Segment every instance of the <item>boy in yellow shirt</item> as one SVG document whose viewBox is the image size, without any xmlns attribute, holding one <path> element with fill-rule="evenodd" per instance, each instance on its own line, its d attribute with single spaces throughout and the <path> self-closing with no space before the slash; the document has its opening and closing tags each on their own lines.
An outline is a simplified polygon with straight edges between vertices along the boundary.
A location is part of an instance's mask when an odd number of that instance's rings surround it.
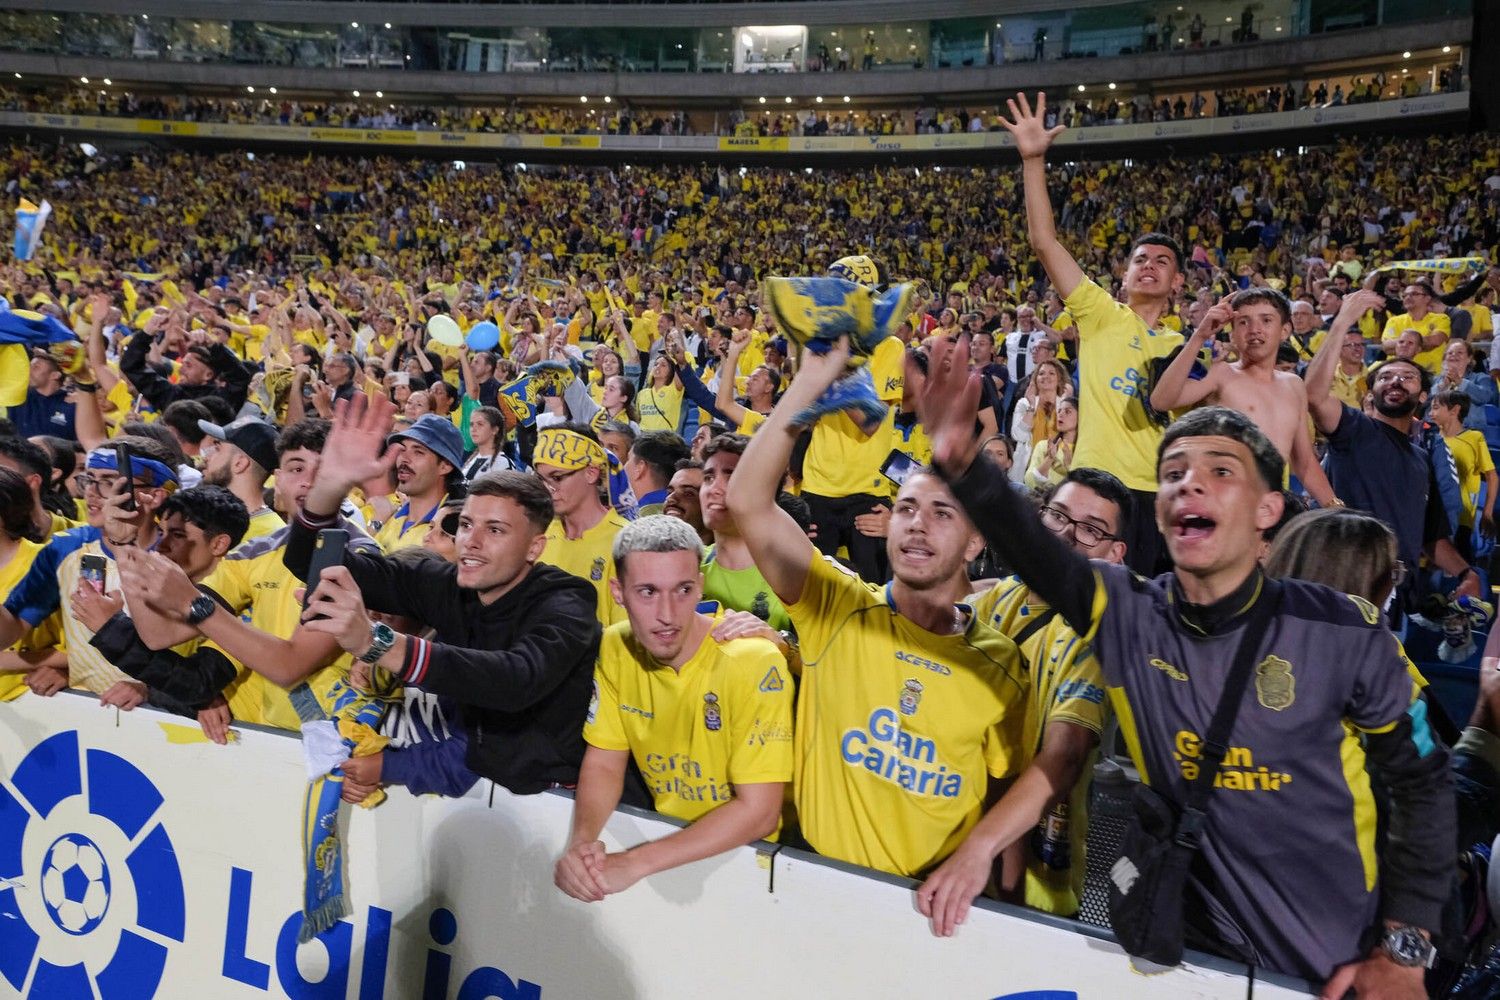
<svg viewBox="0 0 1500 1000">
<path fill-rule="evenodd" d="M 615 537 L 612 554 L 617 574 L 610 587 L 629 618 L 605 631 L 595 672 L 594 690 L 584 728 L 587 747 L 579 775 L 569 847 L 555 867 L 555 883 L 564 893 L 584 901 L 599 901 L 650 874 L 706 858 L 776 833 L 785 786 L 793 774 L 792 689 L 784 657 L 765 624 L 712 618 L 696 610 L 702 595 L 702 542 L 691 527 L 679 519 L 658 515 L 635 520 Z M 690 825 L 665 837 L 613 854 L 597 838 L 622 794 L 628 760 L 634 757 L 659 811 Z"/>
<path fill-rule="evenodd" d="M 1454 540 L 1462 552 L 1470 549 L 1470 539 L 1477 523 L 1482 533 L 1494 537 L 1493 511 L 1500 480 L 1483 434 L 1477 430 L 1464 428 L 1463 423 L 1473 402 L 1467 393 L 1457 389 L 1441 391 L 1433 398 L 1429 411 L 1429 419 L 1441 432 L 1457 471 L 1463 506 L 1460 516 L 1460 529 Z M 1482 513 L 1477 500 L 1482 482 L 1486 487 Z"/>
</svg>

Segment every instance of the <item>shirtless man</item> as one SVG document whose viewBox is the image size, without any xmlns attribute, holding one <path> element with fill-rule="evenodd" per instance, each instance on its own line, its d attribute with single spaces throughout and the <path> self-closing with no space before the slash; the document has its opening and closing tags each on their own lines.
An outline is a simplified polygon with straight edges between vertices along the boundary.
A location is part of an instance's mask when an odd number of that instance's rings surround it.
<svg viewBox="0 0 1500 1000">
<path fill-rule="evenodd" d="M 1307 398 L 1304 383 L 1294 374 L 1276 369 L 1277 350 L 1293 329 L 1289 306 L 1284 296 L 1274 290 L 1258 288 L 1240 291 L 1212 306 L 1179 353 L 1160 378 L 1151 396 L 1152 406 L 1163 412 L 1206 403 L 1228 407 L 1248 415 L 1276 446 L 1312 497 L 1323 507 L 1336 503 L 1335 495 L 1314 453 L 1307 418 Z M 1239 360 L 1229 364 L 1213 364 L 1202 379 L 1193 380 L 1188 377 L 1201 347 L 1227 323 L 1232 323 L 1231 339 Z"/>
</svg>

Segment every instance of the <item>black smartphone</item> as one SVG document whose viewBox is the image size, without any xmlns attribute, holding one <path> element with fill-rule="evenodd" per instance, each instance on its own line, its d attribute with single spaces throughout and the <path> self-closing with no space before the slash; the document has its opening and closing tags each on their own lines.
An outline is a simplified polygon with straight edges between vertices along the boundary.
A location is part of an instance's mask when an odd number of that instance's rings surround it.
<svg viewBox="0 0 1500 1000">
<path fill-rule="evenodd" d="M 126 496 L 122 507 L 125 511 L 136 511 L 136 506 L 133 481 L 133 464 L 131 458 L 132 453 L 129 444 L 117 443 L 115 448 L 117 467 L 120 477 L 121 488 Z"/>
<path fill-rule="evenodd" d="M 880 473 L 899 487 L 904 485 L 907 478 L 919 468 L 919 463 L 909 454 L 893 448 L 880 467 Z"/>
<path fill-rule="evenodd" d="M 107 561 L 103 555 L 89 554 L 81 557 L 80 564 L 80 579 L 99 593 L 103 595 L 105 589 Z"/>
<path fill-rule="evenodd" d="M 342 565 L 344 553 L 349 540 L 349 532 L 344 529 L 323 529 L 319 533 L 306 580 L 303 604 L 303 610 L 307 609 L 309 599 L 319 583 L 323 569 L 335 566 Z"/>
</svg>

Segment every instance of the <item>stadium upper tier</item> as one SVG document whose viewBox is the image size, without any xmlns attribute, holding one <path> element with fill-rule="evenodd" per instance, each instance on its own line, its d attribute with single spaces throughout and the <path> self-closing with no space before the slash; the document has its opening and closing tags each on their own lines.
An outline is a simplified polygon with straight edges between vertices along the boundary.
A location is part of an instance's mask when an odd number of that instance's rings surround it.
<svg viewBox="0 0 1500 1000">
<path fill-rule="evenodd" d="M 853 93 L 930 92 L 931 81 L 911 74 L 946 70 L 975 72 L 1007 66 L 1147 56 L 1186 60 L 1181 66 L 1153 65 L 1146 76 L 1174 76 L 1191 69 L 1192 56 L 1271 65 L 1303 58 L 1294 50 L 1272 48 L 1291 40 L 1315 38 L 1344 49 L 1349 35 L 1408 27 L 1439 30 L 1441 43 L 1466 44 L 1473 0 L 1141 0 L 1073 6 L 1057 0 L 1012 0 L 989 4 L 939 0 L 925 4 L 802 2 L 731 4 L 496 4 L 209 2 L 147 0 L 123 15 L 116 0 L 69 0 L 13 4 L 0 13 L 0 52 L 169 67 L 233 66 L 355 72 L 376 75 L 438 75 L 435 81 L 410 80 L 409 90 L 441 90 L 441 81 L 463 76 L 589 74 L 709 74 L 782 77 L 841 76 L 836 88 Z M 694 83 L 682 89 L 726 93 L 719 84 Z"/>
</svg>

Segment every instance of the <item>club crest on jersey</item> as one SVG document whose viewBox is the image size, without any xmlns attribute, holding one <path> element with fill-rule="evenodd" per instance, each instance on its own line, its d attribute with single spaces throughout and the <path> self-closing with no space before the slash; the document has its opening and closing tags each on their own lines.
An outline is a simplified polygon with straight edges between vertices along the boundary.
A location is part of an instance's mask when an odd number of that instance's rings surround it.
<svg viewBox="0 0 1500 1000">
<path fill-rule="evenodd" d="M 704 694 L 704 723 L 707 730 L 713 732 L 720 731 L 722 724 L 722 720 L 717 695 L 713 692 Z"/>
<path fill-rule="evenodd" d="M 924 688 L 920 681 L 914 678 L 906 679 L 898 701 L 899 708 L 902 715 L 910 716 L 916 714 Z"/>
<path fill-rule="evenodd" d="M 764 621 L 768 620 L 770 616 L 770 608 L 768 594 L 764 591 L 758 591 L 754 597 L 750 611 L 754 616 Z"/>
<path fill-rule="evenodd" d="M 1295 679 L 1292 674 L 1292 665 L 1287 661 L 1273 655 L 1263 660 L 1256 669 L 1256 684 L 1257 698 L 1262 706 L 1275 711 L 1281 711 L 1291 706 L 1295 698 Z"/>
<path fill-rule="evenodd" d="M 596 581 L 602 580 L 604 574 L 605 560 L 602 556 L 593 560 L 590 575 L 591 580 Z"/>
<path fill-rule="evenodd" d="M 1366 623 L 1372 626 L 1378 625 L 1382 612 L 1366 599 L 1353 595 L 1346 595 L 1357 607 Z"/>
</svg>

